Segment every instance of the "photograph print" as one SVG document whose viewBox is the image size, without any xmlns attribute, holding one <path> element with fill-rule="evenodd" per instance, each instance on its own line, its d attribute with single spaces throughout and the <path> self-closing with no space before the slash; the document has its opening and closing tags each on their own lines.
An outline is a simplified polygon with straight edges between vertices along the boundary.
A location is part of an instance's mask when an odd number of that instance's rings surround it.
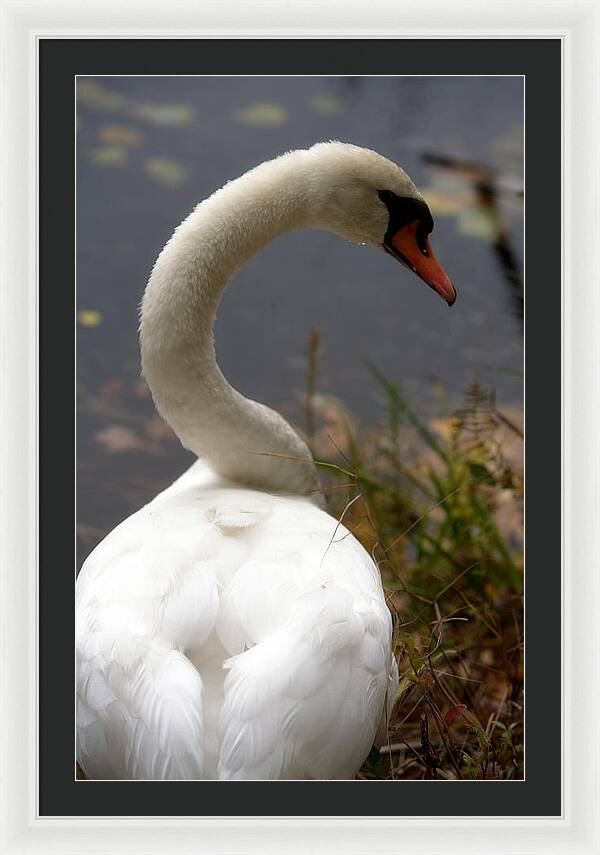
<svg viewBox="0 0 600 855">
<path fill-rule="evenodd" d="M 77 517 L 75 774 L 78 780 L 306 780 L 524 780 L 523 499 L 524 495 L 523 188 L 524 80 L 522 76 L 79 76 L 76 81 Z"/>
</svg>

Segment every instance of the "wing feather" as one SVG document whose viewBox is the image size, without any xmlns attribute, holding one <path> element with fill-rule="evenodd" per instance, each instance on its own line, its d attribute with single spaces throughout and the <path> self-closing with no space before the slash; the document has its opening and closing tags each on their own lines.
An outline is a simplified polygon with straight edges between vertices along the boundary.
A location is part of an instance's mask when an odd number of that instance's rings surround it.
<svg viewBox="0 0 600 855">
<path fill-rule="evenodd" d="M 288 622 L 279 630 L 250 649 L 227 660 L 225 666 L 229 671 L 225 683 L 225 697 L 221 715 L 219 777 L 225 779 L 284 778 L 294 776 L 317 778 L 351 778 L 371 747 L 383 705 L 387 684 L 387 672 L 380 667 L 386 656 L 389 644 L 389 626 L 383 611 L 378 622 L 373 616 L 380 608 L 366 608 L 340 587 L 329 584 L 299 598 Z"/>
</svg>

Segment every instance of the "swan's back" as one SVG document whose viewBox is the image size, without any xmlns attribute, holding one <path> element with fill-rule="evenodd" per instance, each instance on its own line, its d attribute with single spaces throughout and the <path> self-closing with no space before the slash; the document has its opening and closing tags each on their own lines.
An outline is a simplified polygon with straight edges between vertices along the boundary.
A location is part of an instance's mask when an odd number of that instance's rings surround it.
<svg viewBox="0 0 600 855">
<path fill-rule="evenodd" d="M 237 487 L 213 477 L 198 463 L 184 477 L 110 533 L 87 560 L 78 579 L 77 614 L 79 764 L 91 778 L 352 778 L 370 749 L 383 714 L 393 660 L 390 651 L 391 625 L 377 569 L 363 548 L 346 529 L 304 497 L 283 497 Z"/>
</svg>

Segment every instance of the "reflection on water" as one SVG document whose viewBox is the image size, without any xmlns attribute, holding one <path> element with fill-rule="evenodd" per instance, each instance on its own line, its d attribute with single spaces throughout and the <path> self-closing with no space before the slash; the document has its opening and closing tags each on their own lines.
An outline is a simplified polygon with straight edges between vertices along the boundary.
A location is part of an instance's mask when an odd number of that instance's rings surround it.
<svg viewBox="0 0 600 855">
<path fill-rule="evenodd" d="M 499 184 L 501 180 L 491 168 L 454 157 L 425 152 L 423 158 L 425 162 L 442 169 L 458 173 L 463 176 L 466 181 L 470 182 L 474 193 L 474 202 L 481 216 L 486 218 L 490 228 L 489 239 L 493 246 L 499 266 L 509 291 L 514 316 L 522 323 L 524 319 L 524 300 L 523 281 L 521 273 L 521 265 L 514 250 L 513 241 L 503 215 Z"/>
<path fill-rule="evenodd" d="M 244 394 L 278 407 L 302 423 L 303 413 L 294 402 L 305 385 L 307 346 L 311 329 L 320 329 L 319 389 L 336 395 L 367 424 L 383 418 L 376 388 L 363 362 L 366 356 L 425 409 L 434 389 L 442 385 L 453 406 L 475 375 L 494 388 L 500 403 L 522 406 L 522 82 L 520 78 L 300 78 L 122 77 L 79 79 L 77 173 L 78 406 L 78 526 L 80 561 L 109 529 L 176 476 L 190 459 L 155 414 L 140 376 L 136 329 L 139 302 L 154 259 L 174 228 L 200 199 L 252 166 L 281 152 L 333 137 L 375 149 L 401 164 L 427 197 L 436 222 L 432 246 L 458 288 L 458 301 L 452 310 L 389 257 L 320 232 L 295 233 L 277 240 L 247 265 L 223 299 L 215 330 L 222 371 Z"/>
</svg>

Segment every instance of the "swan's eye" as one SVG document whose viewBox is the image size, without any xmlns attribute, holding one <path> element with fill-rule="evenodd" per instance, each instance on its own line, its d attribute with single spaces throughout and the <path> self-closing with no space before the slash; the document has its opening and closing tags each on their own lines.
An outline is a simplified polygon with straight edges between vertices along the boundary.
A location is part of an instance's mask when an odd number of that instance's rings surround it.
<svg viewBox="0 0 600 855">
<path fill-rule="evenodd" d="M 429 257 L 430 251 L 428 239 L 428 235 L 423 224 L 420 224 L 417 229 L 416 236 L 417 243 L 420 251 L 424 256 Z"/>
</svg>

